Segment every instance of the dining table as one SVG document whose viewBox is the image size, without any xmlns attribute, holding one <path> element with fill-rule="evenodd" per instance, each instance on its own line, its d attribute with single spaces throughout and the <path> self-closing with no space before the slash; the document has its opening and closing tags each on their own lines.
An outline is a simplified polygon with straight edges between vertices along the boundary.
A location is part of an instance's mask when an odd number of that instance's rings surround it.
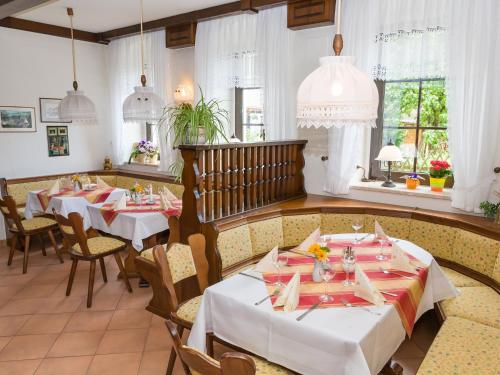
<svg viewBox="0 0 500 375">
<path fill-rule="evenodd" d="M 379 272 L 382 266 L 387 267 L 389 262 L 378 261 L 374 258 L 379 246 L 374 242 L 365 249 L 358 249 L 356 262 L 364 267 L 371 282 L 387 291 L 385 303 L 378 307 L 354 296 L 353 286 L 344 286 L 345 273 L 338 258 L 344 249 L 334 246 L 340 243 L 350 244 L 355 238 L 355 234 L 336 234 L 327 236 L 332 244 L 330 261 L 337 274 L 327 284 L 334 302 L 324 305 L 318 304 L 323 285 L 318 283 L 316 289 L 317 293 L 300 293 L 298 309 L 288 312 L 272 307 L 276 297 L 272 293 L 274 277 L 250 269 L 212 285 L 205 290 L 197 315 L 188 340 L 188 345 L 206 352 L 206 341 L 208 333 L 225 342 L 248 351 L 301 374 L 310 375 L 376 375 L 385 367 L 413 327 L 414 323 L 427 311 L 433 309 L 436 302 L 457 296 L 459 292 L 446 276 L 430 253 L 410 241 L 392 238 L 388 245 L 395 243 L 420 265 L 418 275 L 400 277 Z M 291 277 L 289 267 L 300 272 L 301 288 L 306 287 L 315 289 L 310 276 L 314 266 L 305 255 L 285 251 L 288 255 L 288 265 L 283 267 L 278 277 L 286 283 Z M 310 311 L 300 320 L 296 319 L 306 311 Z M 384 249 L 390 258 L 390 249 Z"/>
</svg>

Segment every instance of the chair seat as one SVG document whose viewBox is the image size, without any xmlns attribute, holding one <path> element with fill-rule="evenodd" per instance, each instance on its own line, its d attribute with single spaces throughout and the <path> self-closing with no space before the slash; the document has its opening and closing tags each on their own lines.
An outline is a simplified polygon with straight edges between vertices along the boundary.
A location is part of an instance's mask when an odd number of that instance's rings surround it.
<svg viewBox="0 0 500 375">
<path fill-rule="evenodd" d="M 31 231 L 40 230 L 51 227 L 57 225 L 56 221 L 52 219 L 44 217 L 34 217 L 36 218 L 22 220 L 21 222 L 25 231 Z"/>
<path fill-rule="evenodd" d="M 195 319 L 198 312 L 202 297 L 201 295 L 188 300 L 181 304 L 175 314 L 180 318 L 186 321 L 193 323 Z"/>
<path fill-rule="evenodd" d="M 110 237 L 101 236 L 99 237 L 95 237 L 87 239 L 87 245 L 91 254 L 96 255 L 112 251 L 127 245 L 126 243 L 117 239 Z M 81 249 L 80 244 L 76 243 L 71 249 L 78 253 L 82 253 Z"/>
<path fill-rule="evenodd" d="M 457 287 L 458 287 L 484 286 L 481 282 L 474 279 L 454 270 L 445 267 L 441 267 L 445 274 L 452 283 Z"/>
<path fill-rule="evenodd" d="M 497 375 L 500 368 L 500 354 L 498 345 L 500 332 L 498 329 L 469 320 L 456 317 L 450 317 L 444 323 L 433 342 L 422 363 L 416 375 L 463 375 L 467 374 L 488 375 Z"/>
<path fill-rule="evenodd" d="M 441 302 L 442 309 L 446 317 L 458 317 L 467 319 L 497 328 L 500 328 L 500 295 L 492 289 L 486 286 L 478 287 L 463 287 L 459 288 L 461 294 L 457 297 L 450 299 Z"/>
</svg>

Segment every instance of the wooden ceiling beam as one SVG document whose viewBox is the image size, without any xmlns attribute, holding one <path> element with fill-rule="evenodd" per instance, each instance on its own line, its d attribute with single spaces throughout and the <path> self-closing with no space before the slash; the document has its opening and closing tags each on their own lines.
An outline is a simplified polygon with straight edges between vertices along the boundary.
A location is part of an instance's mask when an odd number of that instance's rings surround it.
<svg viewBox="0 0 500 375">
<path fill-rule="evenodd" d="M 41 4 L 49 2 L 51 0 L 0 0 L 0 20 L 31 8 L 41 5 Z"/>
</svg>

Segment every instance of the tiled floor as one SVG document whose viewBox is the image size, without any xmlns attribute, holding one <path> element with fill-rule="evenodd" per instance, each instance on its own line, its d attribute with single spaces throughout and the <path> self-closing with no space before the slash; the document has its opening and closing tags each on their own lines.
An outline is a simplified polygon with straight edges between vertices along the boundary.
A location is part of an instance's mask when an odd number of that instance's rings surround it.
<svg viewBox="0 0 500 375">
<path fill-rule="evenodd" d="M 11 267 L 6 266 L 8 250 L 4 243 L 0 245 L 0 375 L 46 374 L 69 375 L 91 374 L 108 375 L 164 374 L 171 345 L 163 320 L 147 312 L 144 308 L 151 295 L 150 289 L 138 289 L 136 279 L 132 281 L 133 293 L 129 295 L 121 281 L 116 280 L 117 266 L 112 258 L 107 261 L 108 284 L 103 283 L 99 267 L 96 276 L 92 309 L 86 309 L 88 266 L 84 261 L 79 264 L 71 296 L 66 298 L 65 293 L 70 264 L 66 255 L 64 264 L 60 264 L 51 248 L 47 249 L 48 256 L 44 258 L 34 243 L 27 274 L 22 275 L 22 254 L 17 252 Z M 404 375 L 411 375 L 415 373 L 437 330 L 432 314 L 427 314 L 418 324 L 410 341 L 404 342 L 394 358 L 405 368 Z M 176 374 L 183 374 L 177 362 Z M 219 347 L 216 352 L 222 353 L 225 348 Z"/>
</svg>

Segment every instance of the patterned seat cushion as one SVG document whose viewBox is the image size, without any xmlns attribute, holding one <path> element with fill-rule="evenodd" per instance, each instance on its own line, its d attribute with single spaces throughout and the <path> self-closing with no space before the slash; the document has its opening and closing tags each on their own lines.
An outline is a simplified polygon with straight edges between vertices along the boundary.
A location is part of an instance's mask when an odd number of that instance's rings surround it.
<svg viewBox="0 0 500 375">
<path fill-rule="evenodd" d="M 500 330 L 495 328 L 472 321 L 456 317 L 450 317 L 444 323 L 433 342 L 422 363 L 416 375 L 464 375 L 468 374 L 487 375 L 498 375 L 500 367 Z"/>
<path fill-rule="evenodd" d="M 87 245 L 91 254 L 94 255 L 103 253 L 114 250 L 121 247 L 126 245 L 126 243 L 117 239 L 109 237 L 99 236 L 101 237 L 95 237 L 87 239 Z M 79 242 L 72 247 L 75 252 L 82 253 L 81 248 Z"/>
<path fill-rule="evenodd" d="M 56 221 L 52 219 L 43 217 L 34 217 L 36 218 L 22 220 L 21 223 L 23 227 L 26 231 L 40 230 L 46 228 L 56 225 L 58 225 Z"/>
<path fill-rule="evenodd" d="M 477 287 L 462 287 L 459 289 L 461 294 L 457 297 L 447 300 L 441 302 L 442 309 L 446 317 L 450 317 L 454 316 L 471 320 L 494 327 L 500 328 L 500 295 L 490 288 L 485 286 Z"/>
<path fill-rule="evenodd" d="M 270 251 L 274 246 L 283 247 L 284 240 L 283 239 L 283 233 L 282 218 L 278 217 L 252 223 L 248 225 L 252 244 L 253 255 L 258 255 Z"/>
<path fill-rule="evenodd" d="M 452 283 L 457 287 L 483 286 L 485 285 L 474 279 L 456 271 L 449 268 L 443 267 L 441 267 L 445 274 Z"/>
<path fill-rule="evenodd" d="M 359 231 L 369 233 L 374 233 L 375 229 L 375 220 L 381 225 L 385 233 L 389 236 L 398 238 L 403 239 L 408 239 L 410 231 L 410 225 L 411 219 L 407 218 L 394 217 L 390 216 L 372 215 L 365 215 L 365 226 Z"/>
<path fill-rule="evenodd" d="M 297 215 L 283 216 L 282 220 L 283 222 L 283 226 L 284 246 L 297 246 L 303 241 L 315 230 L 321 226 L 321 218 L 320 214 L 309 214 L 307 215 Z"/>
<path fill-rule="evenodd" d="M 178 317 L 189 322 L 193 323 L 197 315 L 202 298 L 201 295 L 186 301 L 180 305 L 176 313 Z"/>
<path fill-rule="evenodd" d="M 168 249 L 166 253 L 170 271 L 172 278 L 174 284 L 189 277 L 194 276 L 197 274 L 196 268 L 193 257 L 191 247 L 188 245 L 177 243 L 173 243 Z"/>
<path fill-rule="evenodd" d="M 350 233 L 353 231 L 352 224 L 355 219 L 360 219 L 364 221 L 364 214 L 342 214 L 330 213 L 326 213 L 321 215 L 321 233 L 326 234 L 346 233 Z"/>
<path fill-rule="evenodd" d="M 493 272 L 492 278 L 499 283 L 500 283 L 500 251 L 499 253 L 496 260 Z"/>
<path fill-rule="evenodd" d="M 432 254 L 433 256 L 448 260 L 453 260 L 453 248 L 456 236 L 457 229 L 452 227 L 432 223 L 414 219 L 411 222 L 409 240 Z"/>
<path fill-rule="evenodd" d="M 8 183 L 8 187 L 7 187 L 9 195 L 13 197 L 17 205 L 25 205 L 28 193 L 31 191 L 46 189 L 50 188 L 55 182 L 56 178 L 52 179 L 43 180 L 39 181 L 27 182 L 12 184 Z"/>
<path fill-rule="evenodd" d="M 153 252 L 152 254 L 152 252 L 153 248 L 149 248 L 145 250 L 143 250 L 140 254 L 140 256 L 152 262 L 154 262 Z M 163 245 L 165 250 L 166 252 L 166 249 L 164 245 Z"/>
<path fill-rule="evenodd" d="M 222 260 L 222 269 L 225 269 L 239 262 L 249 259 L 253 257 L 252 244 L 248 225 L 245 224 L 238 227 L 227 230 L 219 233 L 217 240 L 217 247 Z"/>
</svg>

